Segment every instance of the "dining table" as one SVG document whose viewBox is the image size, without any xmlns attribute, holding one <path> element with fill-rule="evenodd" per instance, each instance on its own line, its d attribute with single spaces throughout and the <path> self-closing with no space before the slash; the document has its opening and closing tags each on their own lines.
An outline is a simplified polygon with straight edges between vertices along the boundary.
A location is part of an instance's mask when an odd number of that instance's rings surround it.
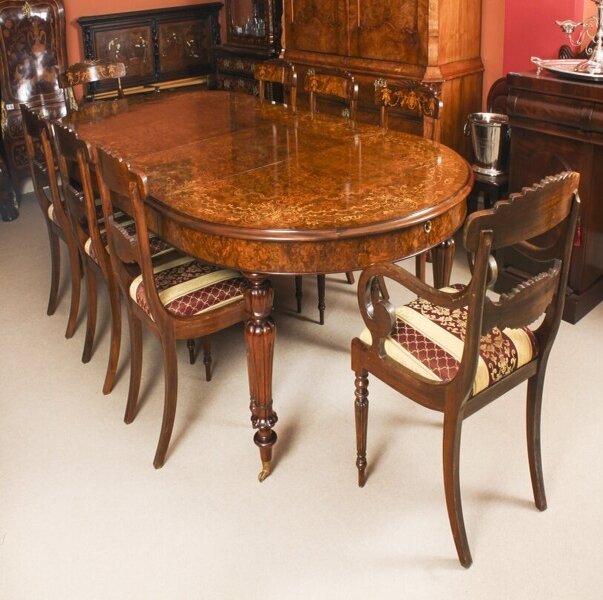
<svg viewBox="0 0 603 600">
<path fill-rule="evenodd" d="M 310 113 L 259 101 L 251 95 L 229 91 L 196 89 L 138 95 L 87 104 L 63 119 L 87 142 L 118 154 L 147 175 L 151 197 L 145 206 L 150 229 L 180 250 L 202 260 L 239 270 L 247 280 L 244 299 L 248 317 L 245 325 L 251 418 L 262 465 L 260 482 L 270 474 L 277 416 L 273 407 L 272 376 L 276 328 L 272 316 L 273 290 L 269 276 L 340 273 L 358 270 L 380 261 L 396 261 L 432 248 L 435 286 L 444 284 L 449 277 L 454 249 L 452 238 L 466 217 L 466 200 L 473 183 L 472 170 L 464 158 L 444 145 L 399 131 L 385 131 L 374 124 L 355 123 L 336 115 Z"/>
</svg>

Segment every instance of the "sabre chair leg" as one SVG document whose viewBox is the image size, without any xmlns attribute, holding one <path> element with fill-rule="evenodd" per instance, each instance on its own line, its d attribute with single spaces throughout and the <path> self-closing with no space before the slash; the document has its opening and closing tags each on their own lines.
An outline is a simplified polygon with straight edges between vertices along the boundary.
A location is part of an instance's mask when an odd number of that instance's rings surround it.
<svg viewBox="0 0 603 600">
<path fill-rule="evenodd" d="M 445 494 L 448 514 L 451 528 L 459 560 L 466 569 L 472 565 L 472 559 L 468 544 L 463 517 L 460 487 L 459 464 L 462 421 L 462 415 L 455 410 L 447 410 L 444 414 L 443 441 L 443 467 Z"/>
<path fill-rule="evenodd" d="M 542 397 L 545 369 L 545 365 L 540 364 L 537 374 L 528 380 L 527 397 L 527 432 L 528 454 L 531 479 L 535 502 L 536 507 L 543 512 L 547 507 L 543 476 L 541 454 L 541 441 L 540 429 Z"/>
<path fill-rule="evenodd" d="M 423 252 L 415 257 L 415 275 L 421 282 L 425 283 L 426 277 L 427 252 Z"/>
<path fill-rule="evenodd" d="M 86 334 L 82 358 L 83 363 L 88 363 L 91 359 L 96 327 L 97 313 L 97 285 L 96 272 L 84 260 L 84 265 L 87 294 L 87 311 Z"/>
<path fill-rule="evenodd" d="M 347 272 L 345 273 L 346 275 L 347 283 L 351 285 L 355 284 L 355 280 L 353 272 Z"/>
<path fill-rule="evenodd" d="M 187 342 L 187 346 L 189 354 L 189 364 L 194 365 L 196 361 L 196 346 L 195 339 L 188 339 Z"/>
<path fill-rule="evenodd" d="M 135 418 L 140 387 L 141 380 L 143 348 L 142 347 L 142 330 L 140 321 L 128 307 L 128 320 L 130 339 L 130 377 L 128 397 L 124 419 L 125 423 L 130 424 Z"/>
<path fill-rule="evenodd" d="M 297 304 L 297 313 L 302 313 L 302 301 L 303 293 L 302 288 L 303 284 L 302 275 L 295 275 L 295 293 Z"/>
<path fill-rule="evenodd" d="M 177 388 L 178 382 L 176 348 L 175 341 L 172 334 L 170 333 L 161 337 L 163 352 L 165 385 L 164 398 L 164 409 L 160 435 L 156 452 L 153 464 L 156 469 L 161 468 L 164 464 L 174 424 L 177 400 Z"/>
<path fill-rule="evenodd" d="M 110 350 L 105 380 L 103 387 L 103 394 L 109 394 L 112 390 L 114 385 L 120 353 L 121 337 L 121 316 L 120 293 L 119 289 L 114 281 L 110 282 L 108 280 L 107 285 L 109 294 L 111 313 L 111 331 Z"/>
<path fill-rule="evenodd" d="M 357 453 L 356 465 L 358 470 L 358 486 L 363 487 L 366 481 L 366 475 L 365 473 L 367 464 L 366 455 L 368 412 L 368 373 L 365 371 L 357 371 L 355 379 L 355 417 L 356 431 Z"/>
<path fill-rule="evenodd" d="M 324 315 L 326 306 L 325 303 L 325 291 L 326 277 L 323 273 L 322 275 L 317 275 L 318 301 L 319 321 L 322 326 L 324 323 Z"/>
<path fill-rule="evenodd" d="M 65 337 L 69 339 L 73 336 L 76 327 L 79 308 L 81 286 L 80 263 L 80 256 L 74 242 L 67 245 L 68 249 L 70 265 L 71 287 L 71 298 L 69 316 Z"/>
<path fill-rule="evenodd" d="M 47 309 L 47 315 L 53 315 L 56 310 L 58 299 L 58 292 L 60 280 L 60 243 L 59 238 L 52 230 L 49 224 L 48 231 L 50 248 L 51 268 L 51 281 L 49 297 Z"/>
<path fill-rule="evenodd" d="M 207 382 L 211 381 L 212 373 L 212 363 L 211 344 L 211 340 L 209 336 L 205 336 L 202 341 L 203 345 L 203 360 L 205 368 L 206 378 Z"/>
</svg>

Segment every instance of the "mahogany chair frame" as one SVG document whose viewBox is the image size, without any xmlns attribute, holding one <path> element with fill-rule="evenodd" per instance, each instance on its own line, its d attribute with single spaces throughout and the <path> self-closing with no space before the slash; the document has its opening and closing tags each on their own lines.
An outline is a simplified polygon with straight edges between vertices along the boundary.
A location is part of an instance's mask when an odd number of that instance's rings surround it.
<svg viewBox="0 0 603 600">
<path fill-rule="evenodd" d="M 100 59 L 96 60 L 87 60 L 69 66 L 59 77 L 59 85 L 67 91 L 70 110 L 78 110 L 78 106 L 73 93 L 73 87 L 110 79 L 115 79 L 117 87 L 117 97 L 122 98 L 125 96 L 123 91 L 121 79 L 126 76 L 126 68 L 123 63 Z M 90 92 L 84 96 L 85 101 L 94 101 L 94 94 Z"/>
<path fill-rule="evenodd" d="M 335 69 L 329 70 L 311 68 L 307 70 L 304 82 L 304 89 L 309 95 L 310 110 L 312 117 L 317 113 L 316 102 L 318 96 L 339 98 L 344 100 L 347 105 L 343 112 L 347 111 L 346 115 L 350 120 L 350 122 L 355 123 L 358 103 L 359 87 L 353 75 L 348 72 Z"/>
<path fill-rule="evenodd" d="M 247 319 L 247 313 L 242 299 L 210 311 L 189 317 L 178 317 L 168 312 L 161 302 L 155 285 L 145 204 L 149 197 L 148 183 L 145 175 L 133 169 L 121 158 L 102 148 L 98 148 L 93 155 L 93 163 L 97 172 L 105 222 L 107 228 L 110 259 L 126 302 L 130 334 L 131 360 L 129 391 L 124 421 L 131 424 L 135 416 L 140 387 L 142 364 L 142 323 L 160 340 L 163 352 L 164 382 L 164 406 L 161 430 L 153 464 L 158 469 L 164 464 L 174 423 L 177 399 L 178 376 L 176 350 L 176 341 L 205 337 Z M 134 278 L 141 273 L 152 318 L 131 298 L 128 290 Z M 132 217 L 136 225 L 136 239 L 127 236 L 114 218 L 114 206 Z"/>
<path fill-rule="evenodd" d="M 254 76 L 258 83 L 260 104 L 266 101 L 268 83 L 272 84 L 277 83 L 282 85 L 287 94 L 284 98 L 286 106 L 290 106 L 293 113 L 295 113 L 297 108 L 297 89 L 298 77 L 294 65 L 288 61 L 278 58 L 263 62 L 257 65 L 254 72 Z M 273 97 L 273 88 L 271 84 L 269 95 L 271 102 Z"/>
<path fill-rule="evenodd" d="M 375 102 L 380 108 L 380 126 L 384 131 L 388 131 L 389 121 L 389 110 L 395 107 L 418 114 L 422 121 L 422 131 L 423 137 L 436 143 L 441 143 L 441 115 L 443 108 L 439 90 L 435 85 L 428 84 L 414 80 L 407 80 L 390 84 L 385 79 L 377 79 L 374 84 L 375 92 Z M 430 251 L 425 251 L 417 255 L 415 259 L 415 274 L 421 281 L 426 282 L 426 264 L 430 256 Z M 454 240 L 450 239 L 445 242 L 442 250 L 450 254 L 443 281 L 438 284 L 447 284 L 450 276 L 454 249 Z M 437 278 L 434 272 L 434 283 Z"/>
<path fill-rule="evenodd" d="M 87 323 L 82 362 L 87 363 L 91 359 L 96 328 L 97 316 L 97 278 L 99 274 L 106 284 L 110 302 L 111 320 L 110 349 L 108 363 L 103 388 L 104 395 L 110 393 L 113 388 L 119 359 L 121 336 L 121 313 L 119 288 L 114 276 L 108 252 L 102 238 L 94 190 L 98 187 L 90 168 L 91 162 L 91 147 L 73 131 L 57 122 L 51 125 L 57 147 L 57 160 L 61 177 L 62 193 L 68 208 L 72 227 L 82 260 L 86 280 L 87 296 Z M 89 239 L 97 261 L 85 250 Z"/>
<path fill-rule="evenodd" d="M 459 460 L 462 424 L 465 419 L 517 385 L 527 380 L 527 441 L 530 472 L 536 507 L 542 511 L 547 507 L 543 480 L 540 441 L 540 422 L 543 386 L 548 358 L 561 320 L 572 249 L 580 205 L 577 191 L 580 176 L 572 171 L 544 179 L 538 184 L 497 203 L 494 208 L 470 214 L 464 227 L 463 242 L 470 258 L 472 277 L 467 287 L 454 293 L 447 293 L 430 287 L 394 264 L 379 264 L 368 268 L 360 277 L 358 295 L 360 311 L 372 337 L 371 346 L 356 338 L 352 342 L 352 368 L 355 372 L 355 400 L 358 482 L 361 487 L 365 485 L 367 464 L 366 453 L 368 407 L 368 373 L 373 374 L 405 396 L 426 407 L 443 413 L 443 462 L 444 486 L 449 519 L 459 559 L 463 566 L 469 567 L 472 562 L 462 513 L 459 472 Z M 468 306 L 465 343 L 458 371 L 451 381 L 437 382 L 417 374 L 385 355 L 384 342 L 396 322 L 395 310 L 389 301 L 383 278 L 389 278 L 432 303 L 451 310 Z M 532 360 L 479 393 L 472 395 L 472 388 L 476 375 L 481 337 L 493 328 L 516 328 L 529 325 L 544 314 L 543 320 L 534 333 L 539 350 Z M 493 285 L 496 275 L 493 251 L 510 245 L 543 269 L 539 274 L 493 301 L 485 293 Z M 546 238 L 533 239 L 547 232 Z"/>
<path fill-rule="evenodd" d="M 70 267 L 71 297 L 68 322 L 65 337 L 70 339 L 75 331 L 79 307 L 81 284 L 80 261 L 77 244 L 72 231 L 66 207 L 59 192 L 54 146 L 49 123 L 40 115 L 21 103 L 21 110 L 25 142 L 35 193 L 46 223 L 49 238 L 51 265 L 51 283 L 47 311 L 48 316 L 54 314 L 57 308 L 60 277 L 60 249 L 59 240 L 63 241 L 67 248 Z M 54 220 L 50 218 L 49 211 L 52 207 Z"/>
<path fill-rule="evenodd" d="M 317 112 L 316 105 L 317 96 L 326 96 L 335 97 L 345 100 L 348 105 L 345 110 L 351 123 L 355 123 L 357 111 L 359 87 L 353 75 L 346 71 L 336 70 L 318 70 L 310 67 L 307 72 L 304 81 L 304 90 L 309 93 L 310 111 L 313 118 Z M 326 306 L 326 278 L 325 274 L 318 274 L 317 279 L 319 322 L 323 326 Z M 303 282 L 302 276 L 298 275 L 295 279 L 297 310 L 298 314 L 302 312 Z M 351 285 L 355 282 L 354 274 L 350 272 L 345 272 L 347 283 Z"/>
</svg>

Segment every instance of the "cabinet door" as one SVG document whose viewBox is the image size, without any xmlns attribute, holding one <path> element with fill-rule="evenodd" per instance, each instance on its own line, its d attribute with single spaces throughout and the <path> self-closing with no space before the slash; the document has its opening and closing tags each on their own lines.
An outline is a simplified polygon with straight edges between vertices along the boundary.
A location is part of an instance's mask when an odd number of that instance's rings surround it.
<svg viewBox="0 0 603 600">
<path fill-rule="evenodd" d="M 352 37 L 351 48 L 351 54 L 362 58 L 384 60 L 414 64 L 421 64 L 422 55 L 421 50 L 421 41 L 419 33 L 420 25 L 420 0 L 350 0 L 350 9 L 355 20 L 355 33 Z"/>
<path fill-rule="evenodd" d="M 344 55 L 349 53 L 348 19 L 347 2 L 340 0 L 284 0 L 287 6 L 287 15 L 288 15 L 285 44 L 288 49 L 304 51 Z"/>
</svg>

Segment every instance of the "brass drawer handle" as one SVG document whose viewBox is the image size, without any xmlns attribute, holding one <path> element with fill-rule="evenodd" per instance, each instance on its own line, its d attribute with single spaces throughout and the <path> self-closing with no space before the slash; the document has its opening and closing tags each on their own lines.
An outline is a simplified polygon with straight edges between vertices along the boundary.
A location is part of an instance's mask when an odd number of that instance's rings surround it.
<svg viewBox="0 0 603 600">
<path fill-rule="evenodd" d="M 429 234 L 431 232 L 432 228 L 432 222 L 429 220 L 424 223 L 423 228 L 425 232 L 425 233 Z"/>
</svg>

